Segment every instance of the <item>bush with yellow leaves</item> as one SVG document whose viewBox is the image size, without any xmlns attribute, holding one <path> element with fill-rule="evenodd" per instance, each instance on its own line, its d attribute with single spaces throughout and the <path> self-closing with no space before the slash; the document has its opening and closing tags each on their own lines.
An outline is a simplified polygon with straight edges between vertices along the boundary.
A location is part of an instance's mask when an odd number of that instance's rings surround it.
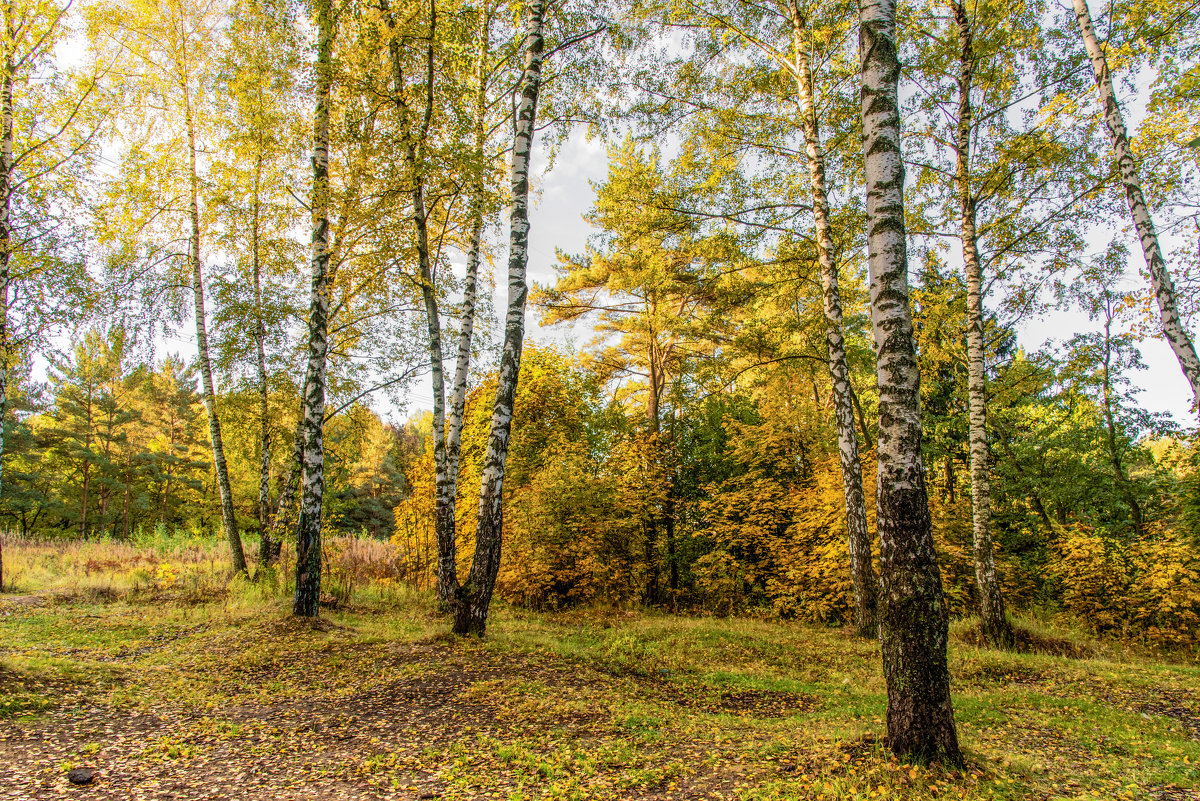
<svg viewBox="0 0 1200 801">
<path fill-rule="evenodd" d="M 1097 632 L 1139 637 L 1154 644 L 1187 645 L 1200 641 L 1200 554 L 1193 543 L 1174 532 L 1154 527 L 1138 540 L 1129 541 L 1108 537 L 1087 526 L 1077 524 L 1063 528 L 1055 545 L 1056 559 L 1051 563 L 1050 570 L 1062 606 Z"/>
</svg>

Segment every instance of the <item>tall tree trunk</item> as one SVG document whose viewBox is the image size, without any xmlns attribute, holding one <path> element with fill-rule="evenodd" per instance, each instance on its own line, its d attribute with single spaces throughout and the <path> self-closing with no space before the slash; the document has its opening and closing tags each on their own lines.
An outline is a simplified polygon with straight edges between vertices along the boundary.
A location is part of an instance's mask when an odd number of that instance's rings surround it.
<svg viewBox="0 0 1200 801">
<path fill-rule="evenodd" d="M 125 479 L 125 484 L 123 504 L 123 539 L 128 541 L 130 534 L 130 507 L 131 485 L 131 474 L 126 470 Z"/>
<path fill-rule="evenodd" d="M 817 122 L 812 75 L 805 23 L 796 0 L 790 0 L 796 65 L 796 79 L 812 196 L 817 250 L 821 273 L 827 345 L 846 513 L 851 575 L 855 599 L 855 628 L 860 636 L 873 638 L 878 635 L 876 586 L 867 517 L 850 379 L 844 343 L 838 269 L 835 258 L 824 158 Z"/>
<path fill-rule="evenodd" d="M 650 374 L 650 385 L 648 398 L 647 421 L 649 436 L 648 472 L 649 482 L 647 489 L 656 494 L 660 459 L 659 389 L 661 382 L 661 372 L 659 368 L 654 340 L 652 336 L 649 350 L 648 367 Z M 647 603 L 652 606 L 658 604 L 660 600 L 659 521 L 659 512 L 656 501 L 650 505 L 645 527 L 646 537 L 645 555 L 647 563 Z"/>
<path fill-rule="evenodd" d="M 1179 315 L 1173 282 L 1164 260 L 1154 225 L 1146 203 L 1121 110 L 1116 98 L 1104 50 L 1098 42 L 1092 22 L 1087 0 L 1073 0 L 1074 8 L 1086 50 L 1090 59 L 1118 169 L 1126 194 L 1131 215 L 1142 249 L 1158 304 L 1162 331 L 1176 356 L 1193 392 L 1193 404 L 1200 404 L 1200 359 Z"/>
<path fill-rule="evenodd" d="M 987 400 L 982 268 L 976 226 L 976 205 L 971 182 L 970 148 L 973 125 L 973 109 L 970 96 L 975 68 L 971 23 L 965 5 L 959 2 L 951 2 L 958 33 L 960 71 L 957 81 L 959 104 L 955 147 L 956 153 L 956 185 L 960 209 L 961 237 L 967 288 L 967 327 L 969 446 L 972 498 L 974 564 L 983 632 L 991 644 L 998 648 L 1011 649 L 1015 643 L 1012 629 L 1007 619 L 995 563 L 991 529 L 989 454 L 986 427 Z"/>
<path fill-rule="evenodd" d="M 488 443 L 482 474 L 476 547 L 468 577 L 456 594 L 454 630 L 457 634 L 484 635 L 488 611 L 501 556 L 503 513 L 503 481 L 524 337 L 524 319 L 527 295 L 526 273 L 529 223 L 528 214 L 529 171 L 544 48 L 543 28 L 545 0 L 527 0 L 523 72 L 520 84 L 520 98 L 516 112 L 511 179 L 509 294 L 504 343 Z"/>
<path fill-rule="evenodd" d="M 90 463 L 89 458 L 85 453 L 82 469 L 81 496 L 80 503 L 80 534 L 81 538 L 86 538 L 87 534 L 87 518 L 88 498 L 90 478 Z"/>
<path fill-rule="evenodd" d="M 312 278 L 308 346 L 308 358 L 301 418 L 304 434 L 302 461 L 301 498 L 297 528 L 296 576 L 293 612 L 298 617 L 315 617 L 319 614 L 321 556 L 322 506 L 324 485 L 323 462 L 323 431 L 330 300 L 329 271 L 329 151 L 330 103 L 335 22 L 330 0 L 318 0 L 315 11 L 317 24 L 316 95 L 312 165 L 312 232 L 311 251 Z"/>
<path fill-rule="evenodd" d="M 1117 441 L 1116 425 L 1110 373 L 1112 356 L 1111 341 L 1111 329 L 1115 317 L 1110 296 L 1105 290 L 1104 303 L 1105 322 L 1104 331 L 1104 346 L 1102 368 L 1102 398 L 1105 421 L 1106 437 L 1110 460 L 1121 492 L 1129 506 L 1135 532 L 1140 537 L 1144 532 L 1144 514 L 1133 490 L 1132 483 L 1123 463 Z"/>
<path fill-rule="evenodd" d="M 183 84 L 185 113 L 188 141 L 189 175 L 189 206 L 190 226 L 189 259 L 192 277 L 199 366 L 202 380 L 202 401 L 207 414 L 224 530 L 231 552 L 232 565 L 236 573 L 246 573 L 246 564 L 241 539 L 237 527 L 220 424 L 215 403 L 215 392 L 207 337 L 203 279 L 200 254 L 200 234 L 195 133 L 189 92 L 186 79 Z"/>
<path fill-rule="evenodd" d="M 7 417 L 10 350 L 9 344 L 10 336 L 8 316 L 10 273 L 10 261 L 12 245 L 11 202 L 13 157 L 13 68 L 11 52 L 6 52 L 2 82 L 0 86 L 0 497 L 3 497 L 3 467 L 5 451 L 5 436 L 4 423 Z M 5 27 L 11 26 L 10 9 L 6 8 Z M 0 574 L 0 587 L 2 587 L 2 574 Z"/>
<path fill-rule="evenodd" d="M 252 272 L 255 307 L 255 338 L 259 399 L 259 419 L 260 461 L 257 511 L 260 539 L 258 562 L 264 568 L 270 564 L 276 551 L 271 535 L 269 502 L 270 498 L 271 442 L 269 419 L 269 391 L 265 352 L 266 329 L 264 315 L 261 279 L 260 240 L 262 144 L 260 139 L 260 147 L 255 166 L 253 206 L 251 228 L 251 250 Z"/>
<path fill-rule="evenodd" d="M 435 471 L 435 529 L 439 555 L 437 581 L 437 596 L 444 609 L 452 606 L 457 585 L 454 514 L 457 477 L 450 474 L 446 436 L 444 356 L 438 304 L 433 274 L 428 231 L 428 213 L 425 200 L 422 157 L 434 107 L 434 47 L 437 17 L 435 0 L 430 0 L 430 26 L 426 56 L 426 80 L 424 102 L 415 136 L 408 131 L 409 109 L 404 99 L 405 89 L 399 40 L 387 0 L 383 0 L 381 7 L 393 32 L 389 42 L 393 84 L 393 100 L 399 113 L 404 145 L 405 165 L 411 182 L 410 195 L 416 239 L 419 275 L 426 315 L 433 396 L 432 429 Z"/>
<path fill-rule="evenodd" d="M 474 105 L 474 153 L 479 171 L 472 190 L 471 209 L 471 236 L 467 260 L 457 357 L 446 438 L 446 470 L 449 481 L 448 509 L 445 513 L 446 530 L 438 532 L 439 555 L 438 598 L 448 607 L 453 604 L 457 592 L 455 510 L 461 449 L 461 442 L 477 297 L 477 277 L 483 243 L 484 199 L 485 186 L 483 173 L 486 138 L 488 56 L 490 51 L 491 0 L 484 0 L 479 6 L 477 24 L 478 51 Z"/>
<path fill-rule="evenodd" d="M 947 656 L 948 622 L 933 540 L 922 459 L 919 375 L 909 303 L 903 197 L 904 168 L 900 145 L 898 82 L 900 74 L 895 28 L 896 0 L 862 0 L 860 7 L 860 66 L 871 306 L 879 391 L 877 523 L 881 550 L 881 635 L 883 663 L 888 695 L 887 727 L 889 747 L 903 758 L 962 765 L 950 695 Z"/>
</svg>

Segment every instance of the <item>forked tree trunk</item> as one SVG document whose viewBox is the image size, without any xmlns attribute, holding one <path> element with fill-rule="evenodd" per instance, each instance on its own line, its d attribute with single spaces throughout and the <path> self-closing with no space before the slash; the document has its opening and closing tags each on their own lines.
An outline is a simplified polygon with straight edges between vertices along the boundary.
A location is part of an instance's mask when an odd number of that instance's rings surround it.
<svg viewBox="0 0 1200 801">
<path fill-rule="evenodd" d="M 335 25 L 330 0 L 318 0 L 316 7 L 317 28 L 316 95 L 312 165 L 312 231 L 311 252 L 312 276 L 308 346 L 308 359 L 301 417 L 304 434 L 302 462 L 301 497 L 297 527 L 296 577 L 293 612 L 298 617 L 315 617 L 319 614 L 323 488 L 323 431 L 330 300 L 329 271 L 329 149 L 330 103 Z"/>
<path fill-rule="evenodd" d="M 790 0 L 796 65 L 796 79 L 812 196 L 817 250 L 821 273 L 827 344 L 846 513 L 851 575 L 855 600 L 855 629 L 860 636 L 873 638 L 878 636 L 876 585 L 867 517 L 850 379 L 845 350 L 838 270 L 835 258 L 824 158 L 816 116 L 813 81 L 805 24 L 797 0 Z"/>
<path fill-rule="evenodd" d="M 404 159 L 411 185 L 410 194 L 417 248 L 418 272 L 425 307 L 433 394 L 432 430 L 435 472 L 435 504 L 434 523 L 439 555 L 437 571 L 437 593 L 439 602 L 446 611 L 453 605 L 457 584 L 456 565 L 455 499 L 457 488 L 457 473 L 451 470 L 447 447 L 444 360 L 440 314 L 433 274 L 428 229 L 428 213 L 425 199 L 421 155 L 432 118 L 434 102 L 434 46 L 437 16 L 435 0 L 430 0 L 430 26 L 426 56 L 426 82 L 423 108 L 416 135 L 408 133 L 410 111 L 404 99 L 405 89 L 399 41 L 388 3 L 384 0 L 381 5 L 393 34 L 389 41 L 393 86 L 393 99 L 398 111 L 404 138 Z"/>
<path fill-rule="evenodd" d="M 8 314 L 10 274 L 10 261 L 12 245 L 11 201 L 13 156 L 13 72 L 12 57 L 10 52 L 5 58 L 3 78 L 0 84 L 0 497 L 3 497 L 3 466 L 5 451 L 5 437 L 4 422 L 7 416 L 10 350 L 9 343 L 10 336 Z M 0 589 L 2 589 L 2 569 L 0 569 Z"/>
<path fill-rule="evenodd" d="M 947 657 L 948 621 L 932 534 L 921 452 L 919 377 L 909 305 L 903 195 L 904 170 L 900 144 L 898 85 L 900 70 L 897 51 L 895 0 L 862 0 L 860 7 L 860 66 L 871 306 L 879 391 L 877 523 L 881 550 L 881 635 L 883 663 L 888 695 L 887 727 L 889 748 L 906 759 L 962 765 L 950 695 Z"/>
<path fill-rule="evenodd" d="M 188 89 L 186 79 L 183 85 L 188 144 L 190 194 L 189 199 L 190 226 L 189 259 L 192 277 L 199 367 L 202 381 L 202 401 L 207 414 L 224 531 L 230 547 L 233 568 L 236 573 L 246 573 L 246 564 L 241 539 L 237 527 L 220 424 L 215 401 L 215 391 L 207 338 L 203 279 L 200 255 L 200 236 L 195 134 Z"/>
<path fill-rule="evenodd" d="M 1154 225 L 1146 203 L 1121 110 L 1116 98 L 1104 50 L 1099 43 L 1092 22 L 1087 0 L 1072 0 L 1086 50 L 1090 59 L 1119 173 L 1124 186 L 1131 215 L 1140 243 L 1160 312 L 1161 329 L 1176 356 L 1192 390 L 1194 404 L 1200 403 L 1200 358 L 1178 312 L 1174 286 L 1162 253 Z"/>
<path fill-rule="evenodd" d="M 474 152 L 480 172 L 476 179 L 471 202 L 471 235 L 466 270 L 456 365 L 446 437 L 446 470 L 450 481 L 449 504 L 445 516 L 446 529 L 438 532 L 439 561 L 438 566 L 438 598 L 448 609 L 454 602 L 457 593 L 455 510 L 459 466 L 461 455 L 461 442 L 477 297 L 477 277 L 483 243 L 484 199 L 485 188 L 483 170 L 486 135 L 488 55 L 490 51 L 490 0 L 485 0 L 479 7 L 477 24 L 478 52 L 474 106 Z"/>
<path fill-rule="evenodd" d="M 959 103 L 955 148 L 956 152 L 956 184 L 960 210 L 961 238 L 966 277 L 969 434 L 969 446 L 972 498 L 974 564 L 983 632 L 991 644 L 997 648 L 1010 649 L 1014 646 L 1014 634 L 1007 619 L 995 563 L 991 526 L 989 455 L 986 427 L 987 398 L 982 266 L 978 246 L 975 200 L 971 182 L 970 149 L 973 124 L 973 109 L 970 97 L 975 67 L 971 23 L 964 4 L 952 2 L 958 34 L 960 72 L 957 80 Z"/>
<path fill-rule="evenodd" d="M 454 633 L 483 636 L 501 555 L 503 515 L 503 479 L 522 353 L 527 292 L 526 273 L 529 223 L 528 216 L 529 169 L 539 91 L 544 43 L 543 32 L 545 0 L 527 0 L 523 72 L 520 84 L 520 98 L 516 113 L 512 166 L 510 223 L 509 294 L 504 343 L 488 443 L 482 474 L 476 548 L 467 579 L 456 593 Z"/>
<path fill-rule="evenodd" d="M 277 549 L 271 537 L 269 498 L 270 494 L 271 441 L 269 421 L 269 392 L 265 352 L 266 329 L 264 315 L 261 281 L 260 244 L 260 201 L 262 162 L 261 141 L 260 150 L 255 166 L 253 210 L 251 236 L 252 273 L 256 316 L 255 344 L 256 348 L 259 397 L 259 415 L 260 463 L 257 513 L 259 525 L 260 541 L 258 561 L 260 566 L 267 567 L 272 561 Z"/>
</svg>

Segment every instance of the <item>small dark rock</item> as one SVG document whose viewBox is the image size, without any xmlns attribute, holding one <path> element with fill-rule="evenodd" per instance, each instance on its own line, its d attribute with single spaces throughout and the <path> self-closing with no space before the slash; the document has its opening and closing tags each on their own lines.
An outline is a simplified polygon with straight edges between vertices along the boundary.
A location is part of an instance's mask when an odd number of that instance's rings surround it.
<svg viewBox="0 0 1200 801">
<path fill-rule="evenodd" d="M 96 771 L 86 768 L 76 768 L 68 771 L 67 776 L 69 782 L 75 785 L 88 785 L 92 783 L 96 775 Z"/>
</svg>

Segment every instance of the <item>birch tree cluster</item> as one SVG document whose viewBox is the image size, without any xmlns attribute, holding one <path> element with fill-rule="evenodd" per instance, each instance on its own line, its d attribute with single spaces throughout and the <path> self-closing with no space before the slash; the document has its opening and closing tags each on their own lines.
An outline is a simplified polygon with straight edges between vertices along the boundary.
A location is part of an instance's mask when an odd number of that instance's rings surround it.
<svg viewBox="0 0 1200 801">
<path fill-rule="evenodd" d="M 950 616 L 977 616 L 981 643 L 1016 648 L 1015 610 L 1065 609 L 1099 630 L 1177 644 L 1200 639 L 1200 362 L 1195 345 L 1200 258 L 1197 10 L 1165 2 L 1070 8 L 1034 0 L 865 1 L 553 0 L 266 0 L 3 0 L 0 24 L 0 516 L 25 535 L 134 538 L 147 528 L 189 528 L 226 539 L 233 573 L 260 575 L 289 553 L 294 615 L 320 615 L 324 540 L 332 534 L 390 539 L 403 579 L 434 594 L 455 633 L 484 635 L 493 597 L 539 609 L 598 603 L 811 619 L 881 640 L 890 747 L 902 756 L 961 765 L 945 658 Z M 582 250 L 560 247 L 537 197 L 563 147 L 587 135 L 605 142 L 608 176 L 590 187 L 592 236 Z M 1174 393 L 1182 419 L 1146 409 L 1149 381 Z M 1162 340 L 1177 368 L 1145 370 L 1142 349 Z"/>
</svg>

